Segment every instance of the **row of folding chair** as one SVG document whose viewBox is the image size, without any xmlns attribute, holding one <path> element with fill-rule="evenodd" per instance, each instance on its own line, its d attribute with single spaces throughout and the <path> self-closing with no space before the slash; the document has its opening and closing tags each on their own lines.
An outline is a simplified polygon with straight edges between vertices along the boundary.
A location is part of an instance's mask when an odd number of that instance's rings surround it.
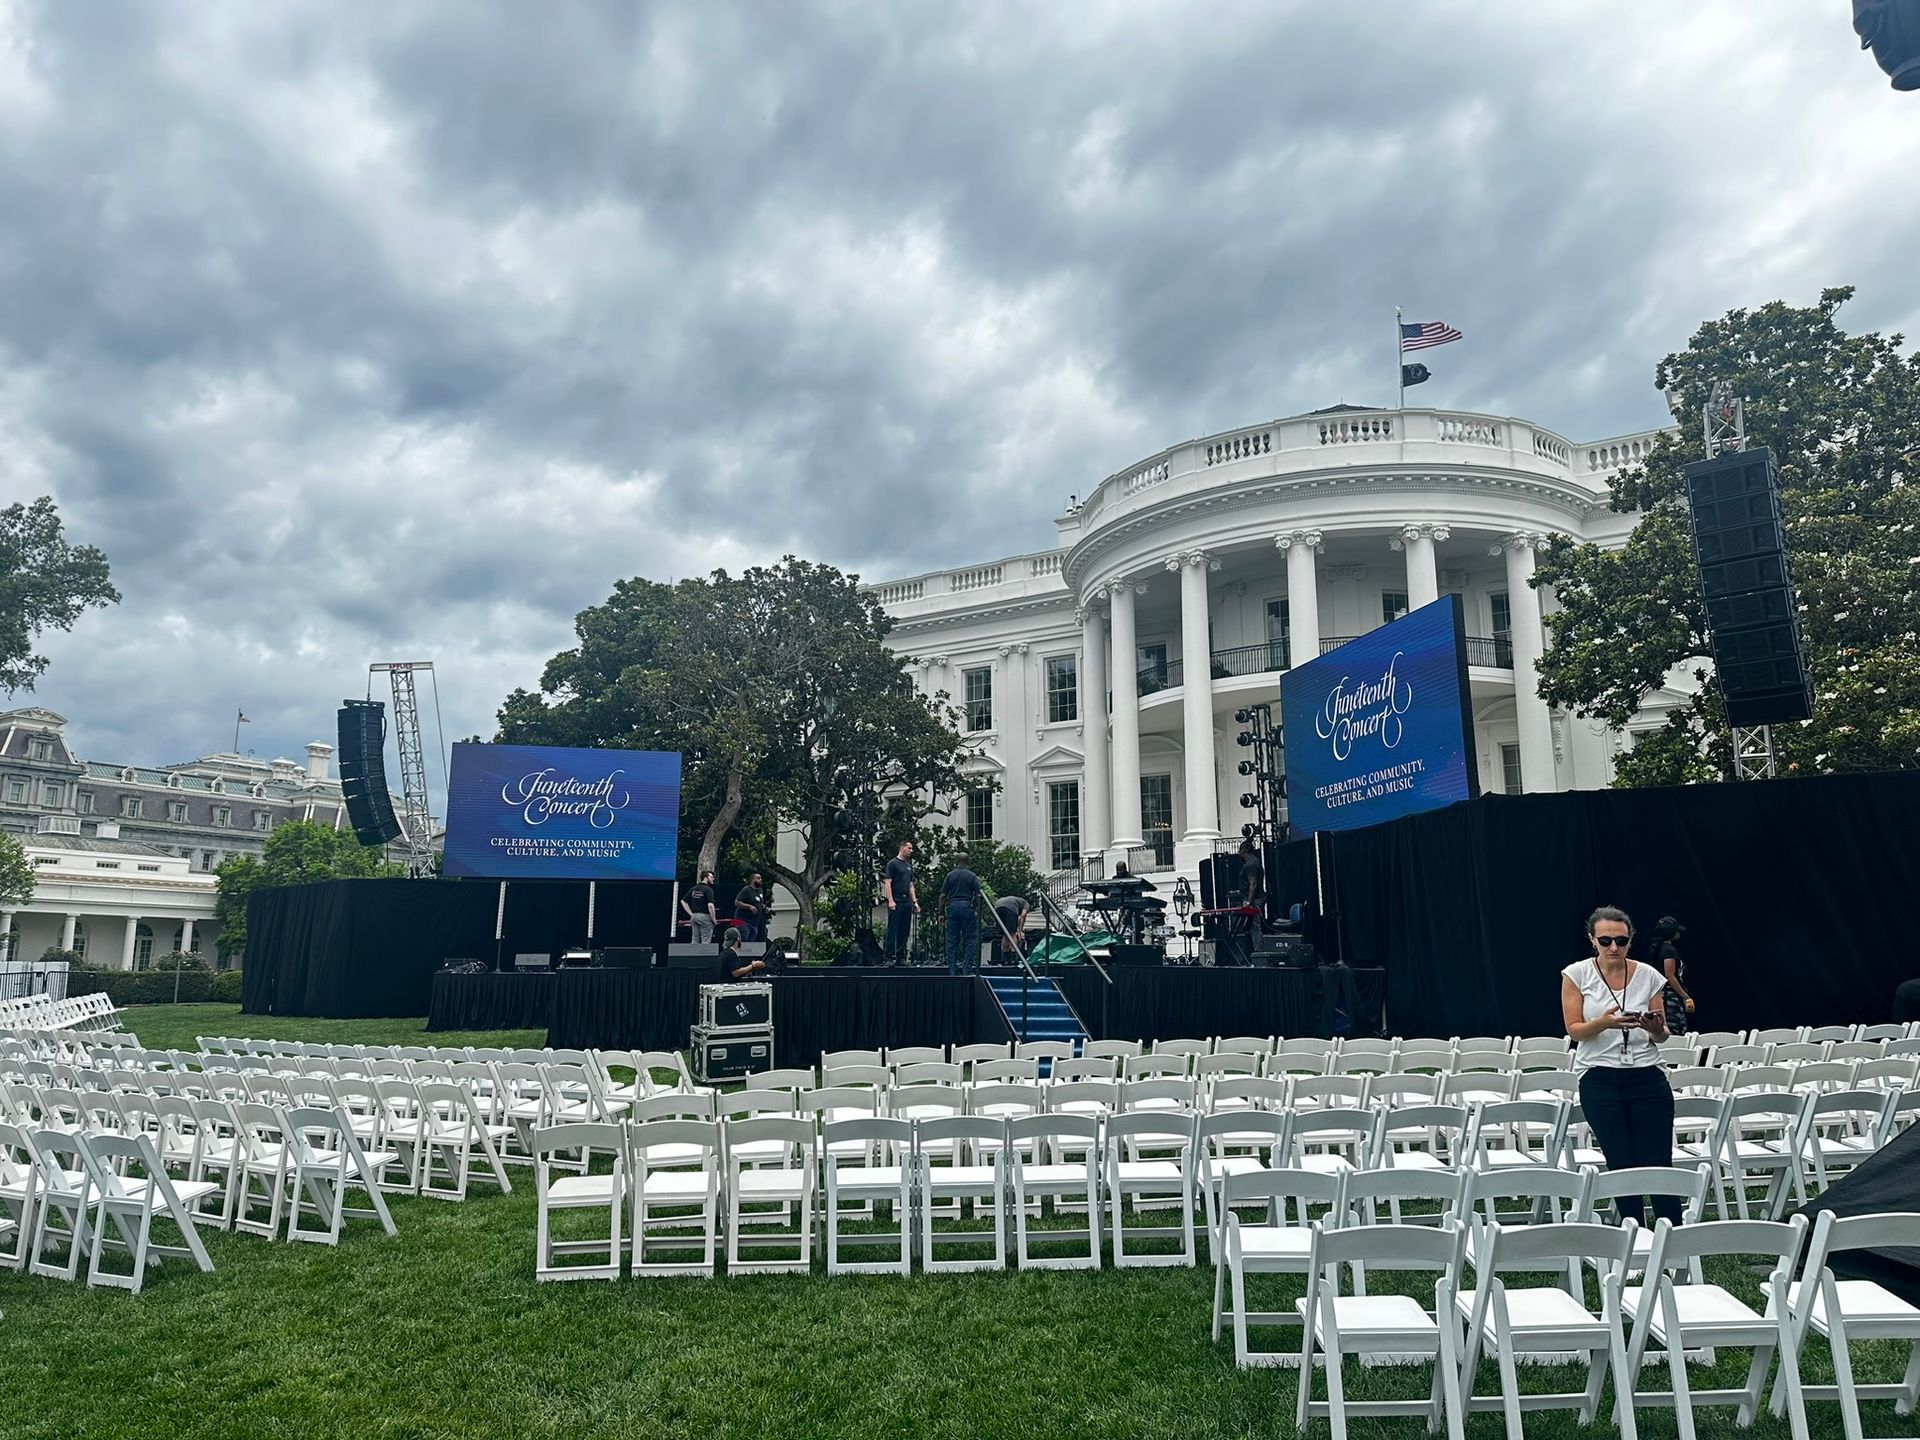
<svg viewBox="0 0 1920 1440">
<path fill-rule="evenodd" d="M 39 995 L 0 1000 L 0 1030 L 11 1032 L 92 1032 L 118 1029 L 120 1022 L 119 1013 L 108 995 L 102 991 L 63 999 Z"/>
</svg>

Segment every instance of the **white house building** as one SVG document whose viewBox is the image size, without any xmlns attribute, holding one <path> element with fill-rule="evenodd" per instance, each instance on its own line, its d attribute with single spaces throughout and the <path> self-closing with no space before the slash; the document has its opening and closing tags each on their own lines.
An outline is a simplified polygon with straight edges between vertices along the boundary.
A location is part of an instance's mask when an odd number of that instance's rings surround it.
<svg viewBox="0 0 1920 1440">
<path fill-rule="evenodd" d="M 1556 533 L 1606 545 L 1623 543 L 1635 520 L 1607 509 L 1609 475 L 1644 460 L 1660 430 L 1581 443 L 1519 418 L 1419 409 L 1393 411 L 1344 406 L 1180 443 L 1106 478 L 1058 520 L 1058 547 L 874 585 L 895 626 L 888 643 L 912 658 L 923 690 L 950 694 L 977 744 L 976 770 L 1001 782 L 966 797 L 968 831 L 1031 848 L 1041 869 L 1065 871 L 1127 859 L 1136 871 L 1196 872 L 1200 859 L 1237 840 L 1246 821 L 1235 710 L 1278 697 L 1277 673 L 1450 592 L 1461 595 L 1467 618 L 1473 720 L 1482 791 L 1555 791 L 1609 784 L 1621 740 L 1598 723 L 1551 708 L 1537 693 L 1535 664 L 1545 644 L 1541 613 L 1554 599 L 1529 585 L 1537 550 Z M 1683 690 L 1653 696 L 1639 724 L 1655 728 Z"/>
<path fill-rule="evenodd" d="M 194 868 L 192 859 L 157 846 L 121 839 L 117 821 L 100 821 L 91 835 L 82 835 L 76 818 L 46 816 L 39 831 L 22 842 L 36 881 L 33 900 L 21 910 L 0 912 L 0 957 L 32 960 L 53 947 L 79 952 L 90 964 L 126 970 L 144 969 L 152 959 L 176 951 L 214 956 L 217 876 Z"/>
</svg>

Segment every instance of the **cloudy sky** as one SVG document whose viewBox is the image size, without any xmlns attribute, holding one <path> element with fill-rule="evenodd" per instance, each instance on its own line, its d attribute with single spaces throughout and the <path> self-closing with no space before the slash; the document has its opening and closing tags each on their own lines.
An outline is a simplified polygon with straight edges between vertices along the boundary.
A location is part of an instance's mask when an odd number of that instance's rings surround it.
<svg viewBox="0 0 1920 1440">
<path fill-rule="evenodd" d="M 296 756 L 383 657 L 437 662 L 449 736 L 490 731 L 497 702 L 571 641 L 570 617 L 629 574 L 665 579 L 797 552 L 879 578 L 1045 547 L 1068 494 L 1177 439 L 1338 402 L 1390 402 L 1392 307 L 1460 326 L 1468 341 L 1435 353 L 1423 402 L 1517 414 L 1586 440 L 1663 421 L 1651 368 L 1708 314 L 1851 282 L 1851 325 L 1920 332 L 1920 98 L 1892 93 L 1832 0 L 1610 0 L 1605 6 L 1434 0 L 1372 6 L 1216 0 L 1206 4 L 741 4 L 113 3 L 0 0 L 0 504 L 51 492 L 75 537 L 106 549 L 125 602 L 46 642 L 54 664 L 31 699 L 67 714 L 85 755 L 153 764 L 225 748 L 244 706 L 243 747 Z"/>
</svg>

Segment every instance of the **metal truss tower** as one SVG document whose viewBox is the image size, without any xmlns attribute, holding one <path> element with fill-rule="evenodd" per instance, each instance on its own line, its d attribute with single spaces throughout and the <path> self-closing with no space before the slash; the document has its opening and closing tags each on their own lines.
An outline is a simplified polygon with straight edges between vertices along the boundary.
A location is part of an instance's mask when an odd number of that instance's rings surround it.
<svg viewBox="0 0 1920 1440">
<path fill-rule="evenodd" d="M 416 672 L 433 672 L 433 662 L 383 662 L 370 665 L 370 672 L 388 672 L 392 686 L 394 728 L 403 790 L 400 818 L 409 874 L 416 877 L 431 874 L 432 842 L 432 820 L 415 677 Z"/>
</svg>

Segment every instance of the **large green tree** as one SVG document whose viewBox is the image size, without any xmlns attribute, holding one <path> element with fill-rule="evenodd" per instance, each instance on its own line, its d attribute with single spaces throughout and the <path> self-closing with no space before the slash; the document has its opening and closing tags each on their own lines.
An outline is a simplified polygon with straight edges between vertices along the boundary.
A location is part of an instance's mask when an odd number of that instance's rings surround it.
<svg viewBox="0 0 1920 1440">
<path fill-rule="evenodd" d="M 110 583 L 107 558 L 97 547 L 68 545 L 51 497 L 41 497 L 30 505 L 17 503 L 0 510 L 0 691 L 30 690 L 49 664 L 45 657 L 33 653 L 40 634 L 51 627 L 67 631 L 87 608 L 119 602 L 120 595 Z"/>
<path fill-rule="evenodd" d="M 361 845 L 350 831 L 338 831 L 312 821 L 293 821 L 274 828 L 260 857 L 245 855 L 230 858 L 217 868 L 216 917 L 219 952 L 229 960 L 242 956 L 245 948 L 247 902 L 252 890 L 341 878 L 397 878 L 406 875 L 405 867 L 387 861 L 383 849 Z"/>
<path fill-rule="evenodd" d="M 1717 379 L 1744 399 L 1748 444 L 1770 446 L 1778 459 L 1781 508 L 1816 700 L 1811 722 L 1774 728 L 1776 748 L 1787 774 L 1872 770 L 1920 765 L 1920 508 L 1920 357 L 1902 354 L 1903 337 L 1845 333 L 1834 319 L 1851 288 L 1827 289 L 1811 309 L 1778 302 L 1704 323 L 1684 351 L 1663 358 L 1654 375 L 1682 420 L 1679 434 L 1662 437 L 1644 466 L 1622 472 L 1611 482 L 1611 509 L 1643 515 L 1622 549 L 1557 541 L 1542 560 L 1537 583 L 1553 585 L 1562 609 L 1547 619 L 1552 641 L 1540 666 L 1546 699 L 1623 728 L 1675 666 L 1702 682 L 1699 693 L 1621 760 L 1618 784 L 1684 783 L 1732 776 L 1730 740 L 1708 656 L 1707 624 L 1690 537 L 1683 468 L 1702 454 L 1701 414 Z"/>
<path fill-rule="evenodd" d="M 685 868 L 718 868 L 724 851 L 776 878 L 794 894 L 806 925 L 814 923 L 814 902 L 833 872 L 831 818 L 844 798 L 849 770 L 874 774 L 906 802 L 913 819 L 946 812 L 966 783 L 961 768 L 967 753 L 951 707 L 916 694 L 903 660 L 883 644 L 890 621 L 853 575 L 788 556 L 776 565 L 664 584 L 634 578 L 618 583 L 608 601 L 576 617 L 577 646 L 552 658 L 542 673 L 539 692 L 516 690 L 499 711 L 501 741 L 678 750 L 683 756 L 683 834 L 700 837 Z M 781 821 L 805 827 L 805 856 L 795 869 L 777 864 L 774 841 Z"/>
<path fill-rule="evenodd" d="M 33 868 L 21 843 L 10 835 L 0 832 L 0 904 L 9 909 L 21 908 L 30 902 L 35 892 L 36 879 Z"/>
</svg>

